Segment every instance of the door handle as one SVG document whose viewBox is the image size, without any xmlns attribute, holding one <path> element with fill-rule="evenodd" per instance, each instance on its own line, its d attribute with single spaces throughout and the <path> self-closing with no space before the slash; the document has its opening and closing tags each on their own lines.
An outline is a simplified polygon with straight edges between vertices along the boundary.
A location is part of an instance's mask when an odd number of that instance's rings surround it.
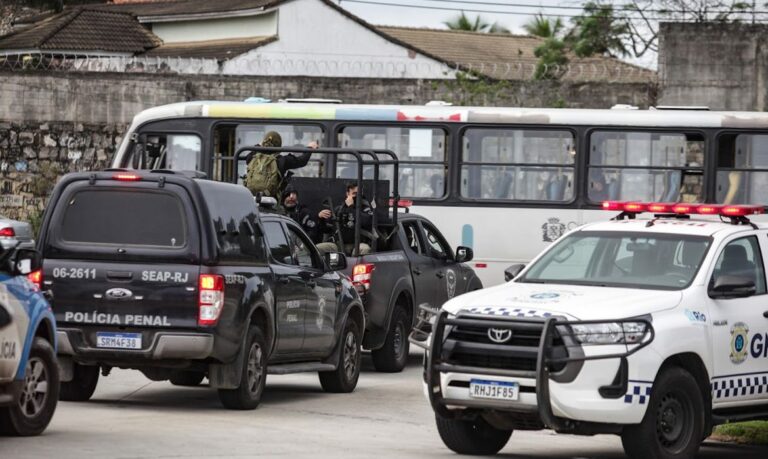
<svg viewBox="0 0 768 459">
<path fill-rule="evenodd" d="M 280 277 L 279 280 L 281 283 L 286 285 L 290 283 L 290 279 L 287 277 Z"/>
<path fill-rule="evenodd" d="M 445 277 L 445 273 L 442 271 L 438 271 L 436 274 L 436 275 L 439 279 L 443 279 Z"/>
<path fill-rule="evenodd" d="M 413 271 L 414 274 L 419 275 L 423 272 L 418 268 L 414 268 Z"/>
</svg>

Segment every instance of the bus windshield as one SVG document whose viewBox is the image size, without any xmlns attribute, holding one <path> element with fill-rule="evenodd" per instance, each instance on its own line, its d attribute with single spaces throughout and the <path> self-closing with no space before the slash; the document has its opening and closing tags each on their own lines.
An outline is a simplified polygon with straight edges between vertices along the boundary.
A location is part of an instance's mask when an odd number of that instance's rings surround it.
<svg viewBox="0 0 768 459">
<path fill-rule="evenodd" d="M 541 258 L 535 262 L 519 281 L 525 283 L 549 283 L 671 290 L 683 289 L 692 282 L 711 243 L 711 238 L 702 236 L 614 232 L 583 231 L 572 234 L 559 242 Z"/>
</svg>

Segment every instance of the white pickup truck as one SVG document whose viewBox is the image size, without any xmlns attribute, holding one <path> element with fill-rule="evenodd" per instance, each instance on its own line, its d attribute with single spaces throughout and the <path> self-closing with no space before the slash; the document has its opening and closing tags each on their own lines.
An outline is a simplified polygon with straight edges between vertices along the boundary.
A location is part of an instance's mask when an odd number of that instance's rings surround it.
<svg viewBox="0 0 768 459">
<path fill-rule="evenodd" d="M 620 435 L 627 454 L 634 458 L 692 458 L 715 425 L 729 421 L 768 419 L 768 299 L 764 259 L 768 258 L 768 225 L 751 223 L 747 215 L 765 212 L 763 206 L 739 206 L 605 202 L 602 208 L 622 212 L 610 221 L 586 225 L 568 233 L 526 266 L 509 267 L 507 284 L 462 295 L 446 302 L 432 319 L 430 336 L 413 337 L 412 342 L 425 344 L 425 392 L 435 412 L 439 434 L 448 448 L 461 454 L 495 454 L 506 445 L 513 430 L 553 429 L 557 432 L 579 434 L 611 433 Z"/>
</svg>

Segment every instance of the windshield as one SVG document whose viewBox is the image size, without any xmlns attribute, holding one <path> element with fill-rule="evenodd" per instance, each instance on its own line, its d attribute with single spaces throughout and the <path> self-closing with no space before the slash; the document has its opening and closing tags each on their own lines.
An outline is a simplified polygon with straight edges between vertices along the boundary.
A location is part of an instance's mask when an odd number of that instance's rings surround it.
<svg viewBox="0 0 768 459">
<path fill-rule="evenodd" d="M 573 234 L 563 239 L 531 266 L 519 282 L 536 283 L 549 283 L 674 290 L 685 288 L 692 282 L 711 243 L 711 239 L 703 236 L 637 233 L 582 231 Z"/>
</svg>

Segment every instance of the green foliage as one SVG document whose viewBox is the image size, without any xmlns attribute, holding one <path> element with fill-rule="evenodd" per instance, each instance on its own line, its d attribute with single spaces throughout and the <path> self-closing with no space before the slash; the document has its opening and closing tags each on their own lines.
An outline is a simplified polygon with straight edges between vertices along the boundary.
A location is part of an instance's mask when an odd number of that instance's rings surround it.
<svg viewBox="0 0 768 459">
<path fill-rule="evenodd" d="M 576 56 L 587 57 L 595 55 L 622 56 L 628 56 L 629 52 L 625 44 L 625 39 L 630 33 L 629 25 L 625 20 L 617 15 L 612 4 L 602 4 L 598 2 L 589 1 L 584 6 L 584 14 L 572 19 L 574 26 L 565 39 Z"/>
<path fill-rule="evenodd" d="M 30 224 L 32 226 L 32 230 L 35 238 L 37 240 L 39 236 L 39 232 L 41 227 L 44 213 L 44 209 L 39 208 L 29 213 L 27 220 Z"/>
<path fill-rule="evenodd" d="M 535 16 L 527 23 L 523 25 L 523 29 L 530 35 L 545 38 L 552 38 L 560 36 L 561 32 L 564 30 L 565 26 L 563 22 L 560 18 L 547 18 L 540 13 Z"/>
<path fill-rule="evenodd" d="M 505 80 L 492 80 L 482 76 L 473 72 L 457 72 L 455 80 L 445 80 L 444 85 L 449 94 L 446 98 L 448 102 L 458 105 L 462 105 L 466 106 L 471 105 L 503 105 L 510 102 L 510 95 L 511 83 Z"/>
<path fill-rule="evenodd" d="M 724 440 L 760 445 L 768 445 L 768 421 L 749 421 L 751 422 L 732 423 L 721 425 L 715 428 L 713 435 L 716 438 Z"/>
<path fill-rule="evenodd" d="M 538 60 L 534 76 L 535 80 L 555 80 L 560 78 L 563 74 L 565 70 L 564 66 L 568 63 L 567 50 L 566 44 L 561 40 L 555 37 L 550 37 L 533 51 Z"/>
<path fill-rule="evenodd" d="M 484 33 L 510 33 L 510 30 L 496 23 L 488 23 L 479 15 L 475 17 L 474 21 L 472 20 L 462 11 L 459 16 L 449 21 L 442 23 L 452 30 L 457 30 Z"/>
</svg>

